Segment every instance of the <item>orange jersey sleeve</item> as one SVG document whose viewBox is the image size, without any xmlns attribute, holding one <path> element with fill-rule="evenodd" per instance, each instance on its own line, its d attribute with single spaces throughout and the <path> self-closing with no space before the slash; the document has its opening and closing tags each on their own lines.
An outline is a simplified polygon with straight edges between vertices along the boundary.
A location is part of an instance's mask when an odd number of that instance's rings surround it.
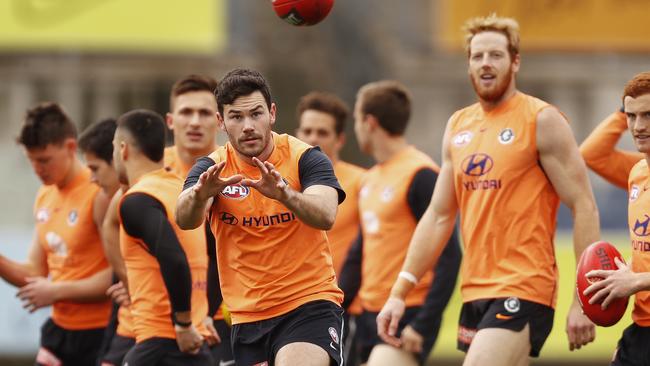
<svg viewBox="0 0 650 366">
<path fill-rule="evenodd" d="M 86 168 L 61 189 L 54 186 L 44 186 L 40 189 L 35 202 L 36 229 L 38 241 L 46 255 L 50 277 L 53 282 L 77 280 L 87 278 L 108 267 L 99 232 L 93 218 L 93 206 L 96 195 L 100 188 L 90 180 L 90 171 Z M 68 301 L 55 302 L 52 307 L 52 320 L 61 327 L 70 330 L 101 328 L 108 324 L 111 310 L 110 299 L 97 302 L 80 303 Z"/>
<path fill-rule="evenodd" d="M 644 157 L 641 153 L 616 149 L 616 146 L 622 134 L 627 131 L 627 122 L 625 114 L 621 112 L 615 112 L 609 116 L 598 125 L 580 146 L 580 151 L 588 167 L 601 176 L 609 182 L 623 189 L 627 189 L 628 177 L 633 166 Z"/>
<path fill-rule="evenodd" d="M 629 179 L 628 218 L 629 231 L 632 248 L 632 259 L 631 268 L 633 272 L 650 272 L 650 173 L 647 162 L 644 158 L 636 164 L 631 171 Z M 650 327 L 650 291 L 642 291 L 635 294 L 634 308 L 632 314 L 633 321 L 638 325 L 644 327 Z"/>
</svg>

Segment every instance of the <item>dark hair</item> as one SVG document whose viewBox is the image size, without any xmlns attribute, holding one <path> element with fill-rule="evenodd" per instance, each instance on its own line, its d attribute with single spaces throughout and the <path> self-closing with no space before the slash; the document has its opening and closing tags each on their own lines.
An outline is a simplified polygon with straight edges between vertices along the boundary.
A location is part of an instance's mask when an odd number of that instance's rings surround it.
<svg viewBox="0 0 650 366">
<path fill-rule="evenodd" d="M 59 104 L 52 102 L 44 102 L 27 110 L 24 123 L 16 140 L 27 149 L 41 149 L 47 147 L 47 145 L 54 144 L 60 145 L 68 138 L 76 138 L 77 134 L 75 125 L 63 110 Z"/>
<path fill-rule="evenodd" d="M 205 91 L 215 94 L 217 87 L 217 82 L 214 78 L 193 74 L 176 81 L 172 87 L 170 97 L 170 109 L 173 109 L 174 99 L 180 95 L 185 94 L 190 92 Z"/>
<path fill-rule="evenodd" d="M 404 85 L 395 81 L 380 81 L 367 84 L 360 89 L 357 97 L 360 104 L 361 102 L 361 111 L 363 115 L 372 115 L 377 119 L 381 127 L 391 135 L 403 135 L 407 127 L 411 111 L 411 99 L 410 94 Z"/>
<path fill-rule="evenodd" d="M 238 69 L 230 70 L 218 83 L 217 92 L 217 105 L 219 113 L 223 114 L 224 109 L 224 105 L 233 103 L 239 97 L 249 95 L 256 91 L 261 92 L 269 109 L 271 108 L 271 99 L 270 88 L 266 80 L 258 71 L 247 69 Z"/>
<path fill-rule="evenodd" d="M 297 116 L 299 120 L 304 112 L 308 110 L 314 110 L 331 115 L 335 120 L 335 129 L 337 136 L 344 132 L 346 119 L 348 118 L 349 113 L 349 109 L 345 103 L 340 98 L 335 95 L 330 93 L 314 91 L 309 93 L 301 98 L 297 107 Z"/>
<path fill-rule="evenodd" d="M 138 109 L 127 112 L 118 118 L 117 123 L 117 129 L 126 129 L 133 138 L 136 145 L 144 155 L 152 161 L 159 162 L 163 159 L 164 155 L 166 126 L 164 120 L 158 113 L 144 109 Z"/>
<path fill-rule="evenodd" d="M 88 127 L 79 137 L 78 145 L 81 151 L 91 153 L 110 164 L 112 163 L 113 146 L 112 142 L 117 125 L 116 120 L 112 118 L 108 118 L 103 120 Z"/>
<path fill-rule="evenodd" d="M 650 72 L 643 72 L 634 76 L 625 86 L 623 96 L 623 101 L 624 103 L 625 97 L 629 96 L 636 99 L 638 97 L 650 93 Z"/>
</svg>

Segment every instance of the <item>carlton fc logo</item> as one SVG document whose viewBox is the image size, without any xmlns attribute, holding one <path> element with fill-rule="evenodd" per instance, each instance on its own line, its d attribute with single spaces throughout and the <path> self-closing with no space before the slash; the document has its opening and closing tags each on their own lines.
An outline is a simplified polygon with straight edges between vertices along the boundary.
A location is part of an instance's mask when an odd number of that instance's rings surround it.
<svg viewBox="0 0 650 366">
<path fill-rule="evenodd" d="M 221 193 L 221 195 L 227 198 L 238 200 L 241 200 L 247 197 L 250 193 L 250 188 L 246 186 L 238 185 L 232 185 L 225 187 Z"/>
<path fill-rule="evenodd" d="M 463 172 L 467 175 L 476 177 L 485 175 L 492 170 L 494 164 L 492 159 L 489 155 L 482 153 L 478 153 L 467 156 L 462 162 L 461 167 Z"/>
<path fill-rule="evenodd" d="M 643 216 L 645 217 L 641 220 L 637 219 L 635 222 L 633 230 L 634 234 L 640 237 L 644 237 L 650 235 L 650 231 L 648 227 L 650 222 L 650 216 L 646 215 Z"/>
<path fill-rule="evenodd" d="M 502 144 L 504 145 L 512 143 L 515 137 L 513 130 L 510 128 L 505 128 L 499 133 L 498 137 L 498 141 Z"/>
</svg>

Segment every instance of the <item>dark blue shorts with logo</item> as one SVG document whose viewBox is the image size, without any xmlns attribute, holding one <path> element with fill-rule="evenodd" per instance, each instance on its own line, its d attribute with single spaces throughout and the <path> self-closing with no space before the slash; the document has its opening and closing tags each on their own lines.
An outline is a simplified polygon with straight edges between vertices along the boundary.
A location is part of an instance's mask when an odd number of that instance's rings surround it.
<svg viewBox="0 0 650 366">
<path fill-rule="evenodd" d="M 232 340 L 232 349 L 236 365 L 249 365 L 272 366 L 279 350 L 290 343 L 303 342 L 314 344 L 325 350 L 330 355 L 330 365 L 337 366 L 343 365 L 342 333 L 343 329 L 343 311 L 341 307 L 329 301 L 319 300 L 304 304 L 288 313 L 269 319 L 253 322 L 233 325 L 231 334 Z"/>
<path fill-rule="evenodd" d="M 485 299 L 464 303 L 461 310 L 459 325 L 457 344 L 458 349 L 465 352 L 469 349 L 472 339 L 479 330 L 489 328 L 496 328 L 507 329 L 517 332 L 522 330 L 529 323 L 531 348 L 530 356 L 537 358 L 552 328 L 554 315 L 554 309 L 548 306 L 520 299 L 516 297 L 503 298 Z"/>
</svg>

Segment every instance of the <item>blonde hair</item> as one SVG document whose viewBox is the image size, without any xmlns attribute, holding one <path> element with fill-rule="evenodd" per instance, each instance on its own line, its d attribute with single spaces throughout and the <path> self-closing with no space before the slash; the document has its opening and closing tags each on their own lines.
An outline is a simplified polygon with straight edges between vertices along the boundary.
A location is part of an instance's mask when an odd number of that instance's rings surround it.
<svg viewBox="0 0 650 366">
<path fill-rule="evenodd" d="M 520 39 L 519 34 L 519 24 L 515 19 L 506 17 L 499 17 L 494 13 L 484 17 L 476 17 L 468 20 L 463 27 L 465 33 L 466 49 L 469 57 L 471 50 L 471 42 L 474 36 L 483 32 L 497 32 L 502 34 L 508 39 L 508 51 L 512 57 L 513 57 L 519 54 L 519 43 Z"/>
</svg>

